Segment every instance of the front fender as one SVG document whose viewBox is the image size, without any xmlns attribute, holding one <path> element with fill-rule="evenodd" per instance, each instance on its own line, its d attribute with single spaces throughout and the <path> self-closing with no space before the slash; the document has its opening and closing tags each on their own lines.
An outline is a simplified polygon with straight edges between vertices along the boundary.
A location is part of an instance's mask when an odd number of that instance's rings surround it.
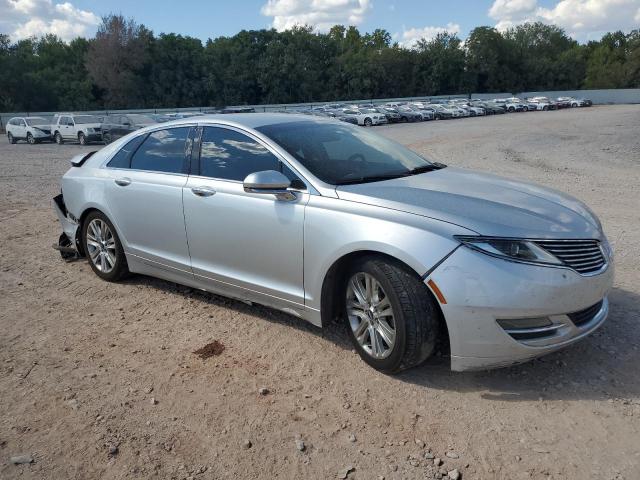
<svg viewBox="0 0 640 480">
<path fill-rule="evenodd" d="M 334 263 L 346 255 L 360 251 L 374 251 L 393 257 L 411 267 L 419 276 L 423 276 L 460 244 L 452 237 L 459 232 L 474 233 L 459 226 L 421 216 L 379 207 L 327 197 L 311 196 L 305 212 L 304 247 L 304 268 L 305 304 L 310 310 L 319 311 L 321 306 L 322 285 L 329 270 Z"/>
</svg>

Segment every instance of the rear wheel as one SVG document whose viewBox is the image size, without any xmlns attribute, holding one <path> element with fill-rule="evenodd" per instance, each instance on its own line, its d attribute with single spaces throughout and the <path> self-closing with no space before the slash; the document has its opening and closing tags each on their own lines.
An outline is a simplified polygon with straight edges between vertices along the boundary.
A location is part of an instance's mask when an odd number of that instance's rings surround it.
<svg viewBox="0 0 640 480">
<path fill-rule="evenodd" d="M 95 274 L 104 280 L 113 282 L 121 279 L 129 274 L 126 258 L 120 241 L 112 224 L 105 215 L 98 211 L 93 211 L 87 217 L 83 223 L 82 237 L 84 250 L 88 258 L 91 267 Z"/>
<path fill-rule="evenodd" d="M 36 143 L 36 140 L 34 136 L 30 133 L 28 133 L 27 136 L 27 142 L 32 145 Z"/>
<path fill-rule="evenodd" d="M 81 146 L 82 145 L 86 145 L 87 143 L 85 134 L 82 132 L 81 131 L 78 135 L 78 140 Z"/>
<path fill-rule="evenodd" d="M 345 277 L 344 292 L 346 321 L 352 342 L 362 359 L 374 368 L 386 372 L 395 372 L 421 364 L 434 352 L 439 329 L 439 312 L 426 286 L 414 273 L 404 266 L 381 257 L 371 256 L 362 258 L 353 264 Z"/>
<path fill-rule="evenodd" d="M 56 132 L 54 136 L 55 141 L 58 145 L 62 145 L 63 143 L 63 139 L 60 133 L 58 132 Z"/>
<path fill-rule="evenodd" d="M 14 144 L 16 143 L 16 139 L 15 138 L 10 131 L 9 133 L 8 131 L 7 135 L 8 141 L 10 144 Z"/>
</svg>

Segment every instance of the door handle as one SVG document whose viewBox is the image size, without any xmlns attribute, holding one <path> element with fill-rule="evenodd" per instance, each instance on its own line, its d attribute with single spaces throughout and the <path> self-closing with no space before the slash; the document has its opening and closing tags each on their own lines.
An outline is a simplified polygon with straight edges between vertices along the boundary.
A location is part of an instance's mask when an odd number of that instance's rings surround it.
<svg viewBox="0 0 640 480">
<path fill-rule="evenodd" d="M 115 179 L 115 183 L 120 186 L 127 186 L 131 184 L 131 179 L 124 177 L 122 178 Z"/>
<path fill-rule="evenodd" d="M 195 187 L 191 189 L 193 193 L 197 196 L 204 197 L 208 197 L 213 195 L 217 192 L 215 190 L 209 187 Z"/>
</svg>

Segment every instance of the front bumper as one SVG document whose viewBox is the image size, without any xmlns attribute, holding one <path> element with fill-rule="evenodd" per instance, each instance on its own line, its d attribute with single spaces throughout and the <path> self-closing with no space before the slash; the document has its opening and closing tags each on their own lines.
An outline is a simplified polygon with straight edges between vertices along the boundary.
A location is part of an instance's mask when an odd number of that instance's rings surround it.
<svg viewBox="0 0 640 480">
<path fill-rule="evenodd" d="M 614 269 L 610 258 L 607 268 L 598 275 L 584 276 L 570 269 L 523 264 L 495 258 L 461 246 L 442 263 L 427 279 L 434 281 L 446 299 L 446 304 L 440 305 L 448 327 L 451 352 L 451 369 L 458 371 L 483 369 L 506 366 L 522 362 L 560 349 L 586 336 L 598 328 L 606 319 L 610 307 L 606 297 L 613 284 Z M 547 318 L 555 328 L 546 335 L 533 338 L 517 340 L 499 324 L 497 320 L 543 318 Z M 602 302 L 585 322 L 576 325 L 568 315 L 594 306 Z"/>
</svg>

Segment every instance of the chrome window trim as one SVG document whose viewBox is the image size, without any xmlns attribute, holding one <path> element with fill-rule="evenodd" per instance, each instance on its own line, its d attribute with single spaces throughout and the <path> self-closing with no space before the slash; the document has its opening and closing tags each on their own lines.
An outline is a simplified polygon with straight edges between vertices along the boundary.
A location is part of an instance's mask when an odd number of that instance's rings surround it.
<svg viewBox="0 0 640 480">
<path fill-rule="evenodd" d="M 113 167 L 109 167 L 108 164 L 113 158 L 126 144 L 126 143 L 110 153 L 102 163 L 98 166 L 96 168 L 108 170 L 114 170 L 134 172 L 140 172 L 184 176 L 188 176 L 188 173 L 183 173 L 163 172 L 152 170 L 143 170 L 127 168 Z M 169 125 L 165 124 L 158 124 L 165 126 L 162 128 L 152 127 L 148 130 L 144 129 L 140 130 L 139 134 L 132 136 L 127 143 L 132 141 L 140 136 L 147 136 L 157 131 L 166 130 L 170 128 L 192 128 L 197 126 L 191 123 L 187 124 Z M 120 138 L 116 141 L 122 140 Z M 189 157 L 191 157 L 190 153 Z"/>
</svg>

